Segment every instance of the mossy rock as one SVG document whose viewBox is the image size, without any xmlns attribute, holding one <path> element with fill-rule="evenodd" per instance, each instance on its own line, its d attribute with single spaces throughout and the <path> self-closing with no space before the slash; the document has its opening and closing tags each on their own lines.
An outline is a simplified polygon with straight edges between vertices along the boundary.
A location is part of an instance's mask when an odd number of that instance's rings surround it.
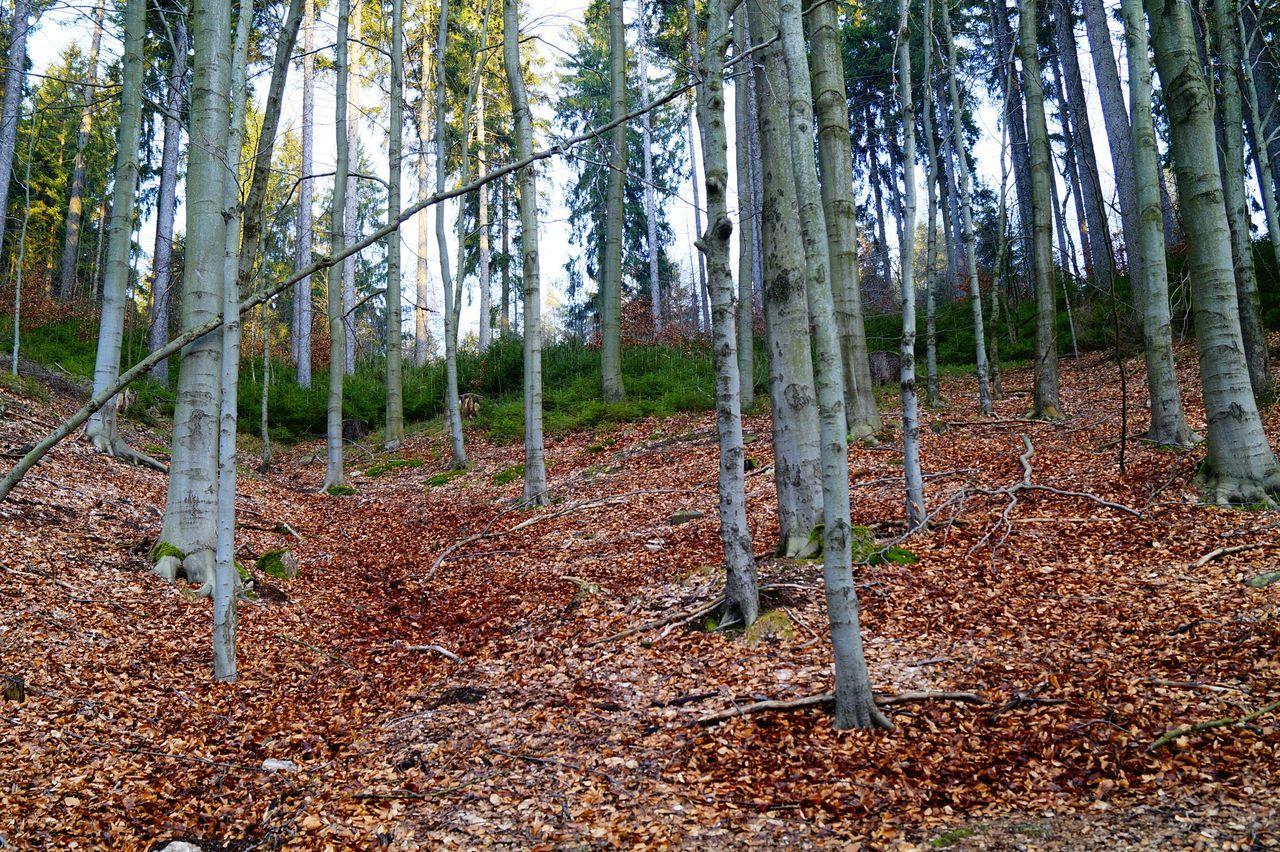
<svg viewBox="0 0 1280 852">
<path fill-rule="evenodd" d="M 171 543 L 161 541 L 156 544 L 149 553 L 149 559 L 152 563 L 156 563 L 165 557 L 174 557 L 180 562 L 185 559 L 187 554 Z"/>
<path fill-rule="evenodd" d="M 424 463 L 422 459 L 391 458 L 376 463 L 366 470 L 366 477 L 377 478 L 392 471 L 421 468 Z"/>
<path fill-rule="evenodd" d="M 793 623 L 787 612 L 782 609 L 774 609 L 761 614 L 755 622 L 744 631 L 743 638 L 748 645 L 755 645 L 767 639 L 777 639 L 790 641 L 795 639 L 795 631 Z"/>
<path fill-rule="evenodd" d="M 865 526 L 852 526 L 851 531 L 851 553 L 853 563 L 871 565 L 894 564 L 904 565 L 918 563 L 919 559 L 911 550 L 897 546 L 883 548 L 879 546 L 870 528 Z"/>
<path fill-rule="evenodd" d="M 1280 571 L 1268 572 L 1257 575 L 1245 581 L 1245 585 L 1254 589 L 1262 589 L 1274 583 L 1280 581 Z"/>
<path fill-rule="evenodd" d="M 297 576 L 299 572 L 299 566 L 297 558 L 291 551 L 284 549 L 273 549 L 265 552 L 258 557 L 257 564 L 258 569 L 269 576 L 278 579 L 291 579 Z"/>
<path fill-rule="evenodd" d="M 705 513 L 697 510 L 685 510 L 674 513 L 670 518 L 668 523 L 672 526 L 679 526 L 699 519 L 705 516 Z"/>
</svg>

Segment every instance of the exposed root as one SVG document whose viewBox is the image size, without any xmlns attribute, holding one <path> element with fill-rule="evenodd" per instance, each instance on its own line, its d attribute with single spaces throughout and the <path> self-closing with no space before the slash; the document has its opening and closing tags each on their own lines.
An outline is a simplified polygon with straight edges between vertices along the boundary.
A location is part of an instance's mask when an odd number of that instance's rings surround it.
<svg viewBox="0 0 1280 852">
<path fill-rule="evenodd" d="M 1261 479 L 1232 477 L 1214 472 L 1207 463 L 1195 479 L 1195 483 L 1202 491 L 1207 501 L 1224 508 L 1247 506 L 1256 506 L 1267 509 L 1280 509 L 1280 472 L 1272 472 Z"/>
<path fill-rule="evenodd" d="M 137 466 L 146 467 L 164 473 L 168 473 L 168 466 L 135 449 L 117 435 L 110 435 L 98 432 L 89 436 L 90 443 L 98 451 L 112 458 Z"/>
</svg>

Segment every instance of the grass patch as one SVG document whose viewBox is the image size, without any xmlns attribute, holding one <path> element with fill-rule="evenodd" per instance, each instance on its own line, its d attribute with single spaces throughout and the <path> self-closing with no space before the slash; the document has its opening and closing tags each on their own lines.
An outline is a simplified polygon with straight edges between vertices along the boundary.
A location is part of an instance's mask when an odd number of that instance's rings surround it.
<svg viewBox="0 0 1280 852">
<path fill-rule="evenodd" d="M 949 829 L 943 832 L 931 841 L 930 845 L 936 848 L 946 848 L 955 845 L 965 839 L 975 836 L 977 833 L 974 829 L 963 827 L 958 827 L 953 829 Z"/>
</svg>

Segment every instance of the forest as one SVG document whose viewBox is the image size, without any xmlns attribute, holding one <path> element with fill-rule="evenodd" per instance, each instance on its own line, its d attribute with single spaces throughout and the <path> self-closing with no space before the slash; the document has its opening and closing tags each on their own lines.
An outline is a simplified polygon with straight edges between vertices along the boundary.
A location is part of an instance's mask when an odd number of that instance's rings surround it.
<svg viewBox="0 0 1280 852">
<path fill-rule="evenodd" d="M 3 0 L 0 35 L 0 848 L 200 850 L 394 848 L 1268 849 L 1280 846 L 1280 393 L 1280 3 L 1270 0 L 196 0 Z"/>
</svg>

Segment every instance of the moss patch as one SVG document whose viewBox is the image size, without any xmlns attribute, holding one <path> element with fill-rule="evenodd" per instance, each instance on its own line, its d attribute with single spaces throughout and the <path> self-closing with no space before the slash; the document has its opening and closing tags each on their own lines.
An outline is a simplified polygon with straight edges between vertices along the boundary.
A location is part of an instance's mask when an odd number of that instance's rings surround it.
<svg viewBox="0 0 1280 852">
<path fill-rule="evenodd" d="M 283 549 L 273 549 L 264 552 L 258 557 L 257 564 L 258 569 L 269 576 L 278 579 L 291 579 L 293 575 L 286 564 L 286 558 L 290 552 Z"/>
<path fill-rule="evenodd" d="M 977 832 L 973 829 L 964 827 L 959 827 L 947 830 L 931 841 L 930 845 L 936 848 L 945 848 L 955 845 L 965 839 L 975 836 Z"/>
<path fill-rule="evenodd" d="M 761 614 L 755 622 L 745 630 L 743 638 L 747 644 L 754 645 L 768 639 L 795 640 L 794 626 L 787 612 L 782 609 L 774 609 Z"/>
<path fill-rule="evenodd" d="M 161 541 L 157 543 L 150 552 L 149 558 L 152 563 L 158 562 L 163 558 L 169 556 L 174 557 L 180 561 L 184 559 L 187 554 L 182 551 L 178 548 L 170 543 Z"/>
<path fill-rule="evenodd" d="M 427 486 L 432 487 L 438 487 L 446 485 L 454 479 L 466 474 L 466 469 L 458 469 L 456 470 L 450 470 L 435 474 L 427 479 Z"/>
<path fill-rule="evenodd" d="M 357 494 L 357 489 L 349 485 L 335 485 L 327 489 L 326 493 L 332 496 L 351 496 Z"/>
<path fill-rule="evenodd" d="M 916 564 L 919 560 L 915 553 L 905 548 L 897 546 L 882 548 L 878 545 L 870 528 L 865 526 L 852 526 L 851 531 L 851 544 L 852 560 L 854 564 L 880 565 L 885 564 Z"/>
<path fill-rule="evenodd" d="M 524 464 L 520 463 L 506 468 L 494 474 L 491 478 L 491 482 L 495 485 L 502 486 L 524 477 Z"/>
<path fill-rule="evenodd" d="M 398 470 L 422 468 L 424 462 L 420 459 L 391 458 L 378 462 L 367 469 L 366 475 L 372 478 L 377 478 L 387 473 Z"/>
</svg>

